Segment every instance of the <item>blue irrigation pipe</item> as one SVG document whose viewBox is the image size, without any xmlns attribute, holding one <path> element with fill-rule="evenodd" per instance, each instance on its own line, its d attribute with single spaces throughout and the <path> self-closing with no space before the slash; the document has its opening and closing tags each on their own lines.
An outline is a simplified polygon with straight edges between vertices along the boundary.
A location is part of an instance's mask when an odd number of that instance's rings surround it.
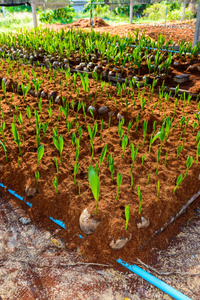
<svg viewBox="0 0 200 300">
<path fill-rule="evenodd" d="M 50 219 L 58 225 L 65 229 L 66 229 L 65 223 L 63 221 L 56 219 L 51 218 L 53 217 L 49 217 Z"/>
<path fill-rule="evenodd" d="M 144 279 L 160 289 L 174 298 L 174 299 L 179 300 L 193 300 L 180 292 L 170 286 L 142 269 L 136 265 L 131 265 L 125 262 L 120 259 L 117 259 L 117 262 L 131 271 L 135 273 Z"/>
</svg>

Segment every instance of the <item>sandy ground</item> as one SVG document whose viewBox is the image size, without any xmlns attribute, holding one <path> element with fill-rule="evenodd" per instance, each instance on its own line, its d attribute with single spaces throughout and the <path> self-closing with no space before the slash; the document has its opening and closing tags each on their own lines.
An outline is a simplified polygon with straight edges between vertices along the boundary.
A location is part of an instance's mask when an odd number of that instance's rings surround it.
<svg viewBox="0 0 200 300">
<path fill-rule="evenodd" d="M 130 300 L 151 299 L 170 300 L 172 298 L 143 280 L 136 275 L 130 272 L 123 273 L 108 267 L 80 265 L 84 262 L 80 254 L 75 251 L 70 253 L 53 245 L 52 238 L 56 238 L 57 229 L 53 232 L 42 229 L 31 223 L 27 225 L 22 225 L 19 220 L 20 217 L 28 217 L 25 212 L 12 200 L 6 202 L 0 198 L 0 295 L 2 300 L 11 300 L 18 299 L 22 300 L 59 299 L 65 300 L 72 299 L 102 299 L 109 300 L 132 299 Z M 167 250 L 157 253 L 156 249 L 152 249 L 152 254 L 157 256 L 157 265 L 153 267 L 162 275 L 157 275 L 155 272 L 138 262 L 137 264 L 180 291 L 189 297 L 194 300 L 198 300 L 200 292 L 200 275 L 192 276 L 192 274 L 200 274 L 200 253 L 199 249 L 200 235 L 200 210 L 197 210 L 193 219 L 189 220 L 178 236 L 172 242 Z M 189 275 L 184 273 L 189 271 Z M 178 273 L 174 275 L 174 271 Z"/>
</svg>

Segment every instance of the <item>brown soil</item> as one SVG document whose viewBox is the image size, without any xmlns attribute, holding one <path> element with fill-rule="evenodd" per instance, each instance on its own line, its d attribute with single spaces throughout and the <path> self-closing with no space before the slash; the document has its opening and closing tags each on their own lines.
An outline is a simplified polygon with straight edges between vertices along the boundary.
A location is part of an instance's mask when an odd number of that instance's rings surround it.
<svg viewBox="0 0 200 300">
<path fill-rule="evenodd" d="M 90 23 L 90 19 L 79 19 L 70 24 L 50 24 L 42 26 L 44 28 L 49 28 L 53 30 L 62 29 L 63 27 L 66 28 L 72 28 L 70 27 L 77 28 L 87 28 L 91 26 Z M 103 19 L 99 18 L 93 18 L 93 27 L 95 28 L 104 27 L 108 27 L 109 25 Z"/>
<path fill-rule="evenodd" d="M 190 23 L 185 23 L 184 21 L 183 26 L 181 23 L 167 22 L 167 26 L 165 28 L 164 24 L 158 24 L 152 23 L 154 24 L 125 24 L 121 25 L 111 26 L 108 28 L 99 28 L 94 30 L 102 33 L 103 32 L 109 32 L 109 34 L 122 36 L 125 35 L 130 35 L 134 37 L 134 33 L 136 32 L 136 29 L 139 29 L 140 35 L 143 33 L 153 39 L 157 40 L 157 39 L 160 34 L 164 35 L 166 40 L 171 40 L 176 44 L 177 44 L 183 40 L 186 42 L 191 42 L 193 41 L 195 26 L 194 22 Z"/>
<path fill-rule="evenodd" d="M 98 18 L 94 18 L 94 30 L 101 33 L 105 32 L 113 35 L 117 35 L 121 36 L 128 35 L 135 36 L 136 29 L 139 29 L 140 35 L 145 32 L 145 35 L 151 38 L 156 40 L 159 35 L 161 34 L 165 36 L 166 40 L 173 40 L 174 43 L 177 44 L 183 40 L 186 42 L 193 42 L 194 33 L 195 27 L 195 22 L 193 21 L 171 22 L 167 22 L 167 26 L 165 28 L 164 23 L 140 24 L 133 24 L 109 25 L 104 22 L 104 20 Z M 49 28 L 55 30 L 66 28 L 70 28 L 71 26 L 81 28 L 85 28 L 90 27 L 90 21 L 87 19 L 80 19 L 68 25 L 60 24 L 52 24 L 44 25 L 43 28 Z M 86 29 L 89 30 L 91 29 Z"/>
<path fill-rule="evenodd" d="M 163 143 L 157 176 L 155 172 L 158 149 L 161 141 L 157 140 L 152 145 L 151 154 L 148 153 L 150 136 L 153 130 L 153 121 L 157 122 L 157 131 L 166 116 L 173 117 L 175 99 L 170 98 L 168 102 L 160 101 L 152 114 L 153 107 L 158 96 L 154 94 L 149 98 L 148 89 L 144 95 L 148 101 L 142 112 L 136 89 L 133 99 L 128 93 L 128 89 L 125 90 L 121 100 L 115 87 L 106 86 L 101 99 L 101 86 L 90 80 L 90 89 L 91 101 L 87 94 L 86 100 L 79 79 L 76 86 L 80 91 L 79 100 L 86 102 L 86 107 L 93 105 L 98 108 L 106 104 L 110 111 L 114 111 L 115 115 L 111 120 L 110 133 L 108 126 L 108 115 L 95 114 L 98 126 L 97 134 L 94 140 L 94 158 L 91 162 L 90 142 L 87 129 L 84 129 L 84 119 L 82 110 L 77 115 L 77 119 L 84 132 L 80 142 L 79 169 L 76 182 L 80 182 L 81 197 L 78 194 L 78 186 L 74 184 L 73 174 L 75 159 L 75 147 L 72 149 L 71 136 L 74 131 L 78 135 L 75 124 L 76 113 L 71 108 L 69 112 L 68 121 L 74 120 L 70 134 L 67 133 L 66 122 L 64 116 L 58 118 L 60 114 L 58 105 L 52 104 L 53 120 L 51 124 L 47 110 L 50 102 L 46 99 L 42 99 L 42 116 L 39 111 L 37 98 L 28 95 L 25 100 L 25 108 L 27 104 L 38 111 L 41 122 L 50 122 L 45 138 L 41 130 L 41 144 L 44 144 L 45 152 L 39 167 L 37 163 L 37 156 L 34 115 L 33 110 L 30 125 L 23 104 L 23 96 L 7 91 L 7 101 L 1 89 L 0 96 L 2 96 L 1 107 L 3 111 L 6 124 L 5 132 L 8 163 L 6 163 L 3 151 L 1 148 L 0 165 L 1 163 L 0 178 L 1 182 L 22 196 L 25 200 L 33 203 L 33 207 L 28 209 L 29 213 L 37 223 L 41 222 L 50 228 L 55 228 L 54 224 L 49 220 L 49 216 L 63 221 L 66 225 L 66 230 L 61 230 L 60 235 L 67 243 L 67 247 L 71 249 L 79 247 L 84 258 L 88 261 L 109 263 L 118 266 L 115 262 L 118 257 L 132 263 L 137 256 L 147 261 L 153 245 L 162 248 L 167 244 L 168 238 L 177 233 L 180 225 L 188 219 L 192 212 L 191 208 L 187 209 L 187 214 L 178 220 L 175 225 L 170 226 L 165 232 L 149 242 L 154 233 L 158 230 L 175 215 L 189 199 L 193 195 L 199 190 L 199 166 L 194 163 L 187 176 L 174 195 L 173 191 L 177 177 L 186 172 L 186 160 L 189 154 L 196 158 L 196 148 L 195 144 L 198 127 L 193 131 L 192 125 L 195 119 L 194 112 L 198 112 L 198 103 L 191 101 L 190 105 L 184 107 L 184 102 L 179 100 L 168 141 Z M 101 190 L 97 218 L 101 218 L 100 225 L 93 234 L 80 240 L 77 234 L 82 234 L 79 225 L 79 218 L 82 211 L 87 207 L 92 214 L 96 204 L 88 183 L 88 167 L 91 163 L 93 167 L 98 162 L 103 148 L 106 143 L 108 148 L 108 154 L 114 154 L 115 164 L 114 181 L 112 182 L 110 172 L 106 165 L 106 160 L 102 163 L 100 172 Z M 129 121 L 133 122 L 129 135 L 131 142 L 136 146 L 139 142 L 139 150 L 133 170 L 134 187 L 130 189 L 130 170 L 132 163 L 129 143 L 126 149 L 124 157 L 122 159 L 122 148 L 119 144 L 118 129 L 118 121 L 116 116 L 119 111 L 125 117 L 124 134 L 126 134 Z M 52 141 L 52 132 L 55 126 L 64 139 L 63 161 L 59 166 L 59 174 L 57 176 L 54 162 L 54 156 L 59 160 L 59 154 Z M 60 94 L 60 81 L 65 82 L 64 76 L 58 73 L 56 83 L 50 83 L 49 71 L 45 71 L 46 75 L 43 85 L 44 91 L 48 92 L 53 90 Z M 21 142 L 23 134 L 25 143 L 21 145 L 23 157 L 19 157 L 18 146 L 14 143 L 11 128 L 14 113 L 16 117 L 16 123 Z M 131 232 L 132 238 L 122 250 L 114 251 L 109 246 L 109 241 L 124 237 L 129 237 Z M 27 185 L 36 187 L 35 174 L 37 170 L 40 174 L 38 188 L 39 192 L 34 198 L 29 199 L 24 192 Z M 73 90 L 73 84 L 69 84 L 72 90 L 68 91 L 66 85 L 63 86 L 62 95 L 69 102 L 77 100 Z M 131 214 L 127 232 L 124 228 L 125 224 L 124 207 L 130 203 Z M 146 229 L 138 229 L 137 224 L 142 216 L 150 220 L 150 227 Z M 119 201 L 115 200 L 117 188 L 116 180 L 118 172 L 123 174 L 122 184 L 119 191 Z M 185 135 L 180 125 L 181 117 L 186 114 L 190 118 Z M 138 214 L 139 203 L 137 191 L 137 185 L 139 185 L 143 196 L 142 215 Z M 17 114 L 13 105 L 17 105 L 22 115 L 23 123 L 23 133 L 17 119 Z M 177 159 L 177 142 L 181 145 L 183 141 L 179 141 L 181 133 L 186 144 Z M 148 128 L 144 146 L 143 147 L 143 124 L 144 120 L 148 121 Z M 56 174 L 58 179 L 58 195 L 52 183 Z M 93 128 L 95 120 L 87 114 L 87 123 Z M 1 74 L 6 77 L 6 69 L 9 64 L 3 63 Z M 42 81 L 41 69 L 34 68 L 38 78 Z M 23 66 L 24 69 L 32 79 L 31 67 Z M 159 198 L 156 200 L 158 179 L 161 187 Z M 102 139 L 100 139 L 100 129 L 102 118 L 104 121 Z M 21 73 L 18 71 L 16 80 L 20 84 L 22 80 Z M 136 118 L 139 112 L 139 123 L 138 132 L 136 132 Z M 1 189 L 5 200 L 8 196 L 7 189 Z M 146 157 L 143 165 L 141 165 L 142 158 L 146 152 Z M 14 63 L 13 68 L 20 70 L 20 66 Z M 163 164 L 168 150 L 167 165 Z M 126 109 L 126 99 L 131 102 Z M 145 184 L 149 173 L 149 185 Z M 196 206 L 199 200 L 198 198 L 192 206 Z M 113 99 L 117 99 L 117 107 L 114 103 Z M 97 98 L 95 102 L 95 93 L 97 89 Z M 12 105 L 8 105 L 12 98 Z M 110 99 L 107 94 L 112 95 Z M 19 204 L 23 203 L 19 200 Z"/>
</svg>

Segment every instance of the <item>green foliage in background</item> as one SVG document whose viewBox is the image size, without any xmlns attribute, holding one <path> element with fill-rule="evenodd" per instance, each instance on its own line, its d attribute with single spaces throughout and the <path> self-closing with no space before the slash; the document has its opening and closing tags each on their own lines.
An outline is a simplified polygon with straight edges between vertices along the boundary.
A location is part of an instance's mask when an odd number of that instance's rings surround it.
<svg viewBox="0 0 200 300">
<path fill-rule="evenodd" d="M 163 2 L 165 1 L 158 3 L 159 2 L 152 4 L 154 5 L 148 5 L 148 7 L 143 11 L 144 17 L 143 19 L 146 20 L 158 21 L 159 20 L 165 19 L 166 9 L 167 2 Z M 176 20 L 180 20 L 182 12 L 182 8 L 180 3 L 176 2 L 172 3 L 168 3 L 167 20 L 170 21 Z M 186 7 L 185 14 L 185 18 L 183 19 L 191 19 L 194 17 L 192 12 L 187 8 Z"/>
<path fill-rule="evenodd" d="M 41 11 L 43 10 L 39 10 L 38 15 L 39 15 L 39 19 L 41 22 L 50 24 L 55 23 L 69 23 L 73 21 L 73 17 L 75 16 L 75 11 L 72 6 L 67 6 L 69 7 L 62 8 L 55 10 L 47 10 Z"/>
</svg>

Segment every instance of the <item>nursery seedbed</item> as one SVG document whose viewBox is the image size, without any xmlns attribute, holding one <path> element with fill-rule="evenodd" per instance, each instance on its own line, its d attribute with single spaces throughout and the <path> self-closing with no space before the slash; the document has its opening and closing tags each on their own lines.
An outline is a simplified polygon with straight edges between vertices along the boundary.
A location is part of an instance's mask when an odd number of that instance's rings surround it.
<svg viewBox="0 0 200 300">
<path fill-rule="evenodd" d="M 139 32 L 135 32 L 135 39 L 131 38 L 120 38 L 117 36 L 110 37 L 104 34 L 87 33 L 82 31 L 75 31 L 65 32 L 63 31 L 55 32 L 47 30 L 33 32 L 26 32 L 26 42 L 24 39 L 24 33 L 12 37 L 14 43 L 11 42 L 10 37 L 4 36 L 0 40 L 1 47 L 0 51 L 2 57 L 9 57 L 16 60 L 20 58 L 20 62 L 35 64 L 39 64 L 44 67 L 65 70 L 69 68 L 74 72 L 85 72 L 92 76 L 102 76 L 102 80 L 111 80 L 112 77 L 117 77 L 118 81 L 132 80 L 132 78 L 137 81 L 152 83 L 154 79 L 158 80 L 157 85 L 162 85 L 163 79 L 169 87 L 174 87 L 178 84 L 174 80 L 175 76 L 185 74 L 189 74 L 189 81 L 180 84 L 180 88 L 187 90 L 192 93 L 200 93 L 199 82 L 199 75 L 200 63 L 198 55 L 199 51 L 198 47 L 192 50 L 191 44 L 180 43 L 179 53 L 169 52 L 174 42 L 168 43 L 161 35 L 157 42 L 152 41 L 144 36 L 139 40 Z M 55 44 L 52 49 L 48 48 L 46 42 L 46 38 L 53 40 Z M 69 45 L 66 41 L 70 42 L 72 36 L 75 42 L 71 50 Z M 36 45 L 33 45 L 32 38 L 37 40 Z M 136 47 L 130 47 L 133 43 Z M 102 44 L 105 48 L 102 52 Z M 186 53 L 193 51 L 191 55 Z M 167 51 L 162 51 L 164 47 Z"/>
<path fill-rule="evenodd" d="M 47 93 L 52 90 L 63 97 L 60 105 L 48 100 L 36 97 L 29 94 L 24 98 L 21 92 L 14 89 L 13 92 L 0 90 L 1 108 L 1 124 L 5 122 L 4 134 L 6 139 L 5 144 L 7 150 L 8 162 L 6 162 L 3 150 L 1 147 L 0 170 L 0 177 L 7 189 L 1 189 L 6 199 L 8 187 L 33 204 L 28 210 L 31 216 L 37 221 L 44 222 L 48 227 L 51 222 L 49 216 L 65 223 L 66 229 L 61 230 L 61 235 L 64 241 L 71 241 L 76 245 L 80 245 L 80 252 L 88 261 L 109 262 L 115 264 L 115 260 L 119 257 L 131 263 L 136 257 L 147 258 L 153 242 L 157 243 L 161 247 L 165 244 L 166 238 L 174 235 L 178 227 L 171 226 L 150 243 L 150 238 L 182 208 L 192 196 L 199 191 L 199 165 L 195 164 L 199 136 L 198 131 L 198 103 L 190 99 L 178 99 L 165 95 L 161 92 L 158 97 L 149 87 L 132 90 L 126 88 L 120 93 L 118 88 L 107 85 L 102 89 L 101 83 L 89 79 L 89 90 L 84 92 L 79 76 L 74 89 L 72 78 L 68 78 L 68 85 L 60 86 L 63 74 L 58 74 L 53 82 L 48 77 L 49 71 L 38 68 L 33 68 L 37 78 L 43 82 L 42 89 Z M 100 196 L 98 210 L 95 218 L 101 219 L 99 227 L 90 235 L 83 234 L 79 225 L 79 216 L 86 207 L 93 216 L 96 203 L 93 197 L 88 180 L 88 167 L 98 165 L 103 148 L 107 145 L 107 155 L 114 155 L 114 173 L 112 181 L 109 164 L 105 158 L 100 168 Z M 151 140 L 162 126 L 164 121 L 172 121 L 167 140 L 163 142 L 157 167 L 158 151 L 161 145 L 159 138 L 153 142 L 149 154 L 149 144 Z M 36 125 L 36 110 L 38 115 L 38 124 L 48 123 L 45 137 L 41 126 L 40 130 L 40 144 L 44 145 L 44 153 L 39 166 L 37 162 Z M 51 139 L 57 127 L 58 137 L 62 135 L 64 142 L 61 164 L 59 153 Z M 78 162 L 79 168 L 76 178 L 77 184 L 74 184 L 74 167 L 76 159 L 76 143 L 72 147 L 72 137 L 74 133 L 79 140 L 80 145 Z M 22 156 L 19 155 L 19 148 L 14 142 L 11 128 L 14 118 L 20 141 L 24 135 L 24 141 L 21 145 Z M 110 242 L 121 238 L 126 238 L 130 240 L 123 249 L 116 251 L 109 246 Z M 88 130 L 88 124 L 92 129 L 97 122 L 97 132 L 93 140 L 95 158 L 91 159 L 91 146 Z M 133 144 L 135 149 L 139 145 L 138 153 L 131 173 L 132 160 L 130 148 Z M 125 209 L 126 205 L 130 205 L 130 218 L 127 230 L 125 230 Z M 25 191 L 27 186 L 39 190 L 31 200 Z M 141 222 L 141 216 L 150 221 L 149 228 L 138 228 L 137 224 Z M 122 183 L 119 189 L 119 199 L 116 201 L 117 187 L 117 173 L 122 173 Z M 61 112 L 61 105 L 70 104 L 67 120 Z M 128 143 L 122 159 L 122 138 L 128 135 Z M 17 71 L 13 80 L 19 84 L 23 81 L 23 75 Z M 186 175 L 183 181 L 174 192 L 179 174 Z M 186 161 L 189 156 L 194 158 L 192 166 L 186 171 Z M 139 186 L 142 194 L 142 207 L 140 212 L 137 186 Z M 2 77 L 6 76 L 8 63 L 3 62 L 1 73 Z M 121 126 L 123 133 L 119 140 L 119 119 L 124 118 L 124 122 Z M 27 105 L 32 109 L 30 124 L 26 113 Z M 108 112 L 99 115 L 98 109 L 103 106 L 107 106 Z M 78 112 L 74 102 L 84 103 L 85 109 L 81 108 Z M 97 109 L 93 116 L 87 110 L 89 105 Z M 58 194 L 53 184 L 56 175 L 58 180 Z M 147 121 L 147 131 L 144 138 L 143 124 Z M 30 74 L 31 68 L 27 66 L 23 66 L 24 71 Z M 20 112 L 23 120 L 23 132 L 19 120 Z M 59 174 L 56 173 L 55 156 L 58 162 Z M 175 223 L 180 225 L 182 220 L 189 217 L 186 215 Z M 72 126 L 68 133 L 67 126 L 73 119 Z M 39 180 L 37 186 L 35 175 L 39 171 Z M 52 122 L 48 111 L 51 106 L 52 112 Z M 81 139 L 78 128 L 82 127 L 82 134 Z M 85 238 L 80 241 L 79 233 Z M 32 80 L 27 77 L 27 85 Z M 198 197 L 193 204 L 198 205 Z M 130 120 L 132 124 L 127 133 Z M 78 185 L 80 181 L 80 196 Z M 79 88 L 79 95 L 75 92 Z M 160 182 L 160 191 L 157 189 Z"/>
<path fill-rule="evenodd" d="M 94 32 L 107 33 L 111 35 L 118 35 L 121 37 L 130 35 L 134 37 L 134 34 L 137 29 L 142 33 L 144 32 L 146 36 L 150 37 L 151 39 L 156 40 L 160 34 L 160 33 L 165 36 L 166 40 L 173 40 L 177 44 L 183 40 L 186 42 L 193 42 L 193 39 L 195 27 L 195 21 L 183 21 L 179 22 L 167 22 L 166 27 L 164 22 L 160 23 L 138 24 L 125 24 L 105 26 L 98 26 L 93 28 Z M 72 27 L 75 29 L 76 23 L 70 24 L 53 24 L 43 25 L 42 28 L 47 28 L 52 30 L 56 30 L 65 29 L 67 30 Z M 81 28 L 85 30 L 90 31 L 90 26 L 85 26 L 84 22 L 77 28 Z"/>
</svg>

